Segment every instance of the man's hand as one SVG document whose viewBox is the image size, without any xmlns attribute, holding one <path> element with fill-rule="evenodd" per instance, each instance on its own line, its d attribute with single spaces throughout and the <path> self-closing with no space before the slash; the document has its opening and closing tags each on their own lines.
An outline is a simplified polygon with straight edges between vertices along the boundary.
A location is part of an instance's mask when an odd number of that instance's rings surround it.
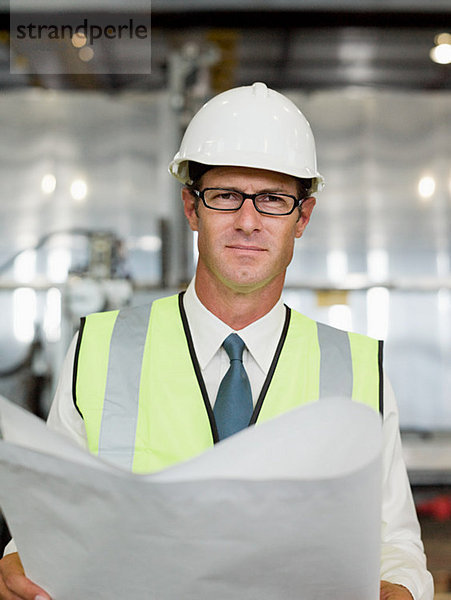
<svg viewBox="0 0 451 600">
<path fill-rule="evenodd" d="M 50 600 L 49 595 L 25 576 L 24 570 L 21 562 L 18 553 L 11 553 L 0 560 L 0 600 Z"/>
<path fill-rule="evenodd" d="M 411 593 L 405 587 L 401 585 L 395 584 L 385 581 L 381 581 L 380 590 L 380 600 L 413 600 Z"/>
</svg>

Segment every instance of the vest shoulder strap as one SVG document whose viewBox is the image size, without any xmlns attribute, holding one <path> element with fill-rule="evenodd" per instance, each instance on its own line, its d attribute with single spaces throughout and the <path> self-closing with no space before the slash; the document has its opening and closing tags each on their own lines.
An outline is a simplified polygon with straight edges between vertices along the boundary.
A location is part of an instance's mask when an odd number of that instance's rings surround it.
<svg viewBox="0 0 451 600">
<path fill-rule="evenodd" d="M 291 309 L 289 327 L 266 397 L 259 407 L 259 413 L 254 416 L 254 421 L 264 421 L 302 404 L 328 397 L 344 396 L 366 404 L 375 410 L 383 412 L 383 400 L 382 343 L 364 335 L 343 331 L 315 321 Z"/>
</svg>

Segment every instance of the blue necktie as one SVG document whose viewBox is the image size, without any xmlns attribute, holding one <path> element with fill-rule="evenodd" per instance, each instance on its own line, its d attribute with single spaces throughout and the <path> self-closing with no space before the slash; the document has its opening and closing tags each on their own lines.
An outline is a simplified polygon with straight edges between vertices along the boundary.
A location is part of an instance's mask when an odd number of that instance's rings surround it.
<svg viewBox="0 0 451 600">
<path fill-rule="evenodd" d="M 232 333 L 223 341 L 223 346 L 229 356 L 230 362 L 230 366 L 220 384 L 214 407 L 214 414 L 220 440 L 225 438 L 245 428 L 249 425 L 253 410 L 252 395 L 249 380 L 242 361 L 242 356 L 245 344 L 243 340 L 236 334 Z"/>
</svg>

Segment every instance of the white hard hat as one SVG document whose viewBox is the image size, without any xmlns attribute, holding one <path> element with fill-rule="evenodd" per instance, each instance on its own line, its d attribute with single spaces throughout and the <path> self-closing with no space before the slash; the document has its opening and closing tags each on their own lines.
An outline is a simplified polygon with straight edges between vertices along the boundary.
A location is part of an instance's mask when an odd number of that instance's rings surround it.
<svg viewBox="0 0 451 600">
<path fill-rule="evenodd" d="M 295 177 L 312 179 L 312 192 L 323 189 L 324 179 L 317 170 L 315 144 L 309 123 L 294 103 L 280 93 L 268 88 L 264 83 L 259 82 L 249 86 L 245 86 L 232 89 L 215 96 L 200 109 L 190 122 L 183 137 L 180 148 L 169 166 L 169 172 L 184 184 L 192 183 L 189 173 L 189 161 L 216 166 L 238 166 L 258 168 L 284 173 Z"/>
</svg>

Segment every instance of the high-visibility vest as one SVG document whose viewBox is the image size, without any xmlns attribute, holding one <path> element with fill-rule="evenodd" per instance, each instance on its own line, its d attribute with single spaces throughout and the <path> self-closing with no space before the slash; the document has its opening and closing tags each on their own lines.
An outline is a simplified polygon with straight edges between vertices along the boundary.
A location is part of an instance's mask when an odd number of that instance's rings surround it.
<svg viewBox="0 0 451 600">
<path fill-rule="evenodd" d="M 195 456 L 213 445 L 218 439 L 214 416 L 196 356 L 183 304 L 183 294 L 156 300 L 149 306 L 92 314 L 82 320 L 75 357 L 73 386 L 74 402 L 85 423 L 90 452 L 136 472 L 153 472 Z M 286 306 L 285 324 L 270 368 L 249 424 L 260 423 L 305 403 L 332 396 L 345 396 L 366 404 L 378 411 L 382 409 L 382 342 L 358 334 L 345 332 L 316 322 Z"/>
</svg>

